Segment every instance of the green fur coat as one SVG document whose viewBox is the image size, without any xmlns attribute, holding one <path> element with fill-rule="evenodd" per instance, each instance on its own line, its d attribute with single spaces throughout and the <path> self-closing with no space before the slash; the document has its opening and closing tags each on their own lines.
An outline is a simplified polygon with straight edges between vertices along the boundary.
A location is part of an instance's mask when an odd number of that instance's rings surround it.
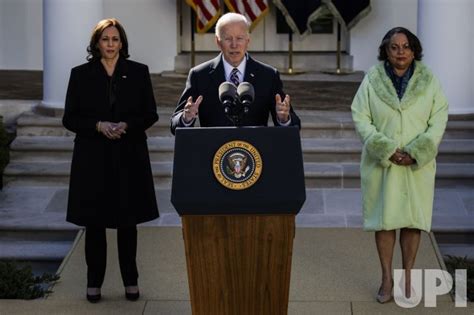
<svg viewBox="0 0 474 315">
<path fill-rule="evenodd" d="M 434 193 L 436 165 L 435 158 L 448 120 L 448 103 L 441 89 L 439 82 L 428 68 L 420 62 L 416 62 L 414 71 L 401 102 L 398 98 L 392 82 L 386 74 L 383 62 L 370 68 L 357 92 L 351 107 L 356 130 L 363 143 L 363 148 L 360 166 L 364 229 L 368 231 L 390 230 L 402 228 L 413 228 L 430 231 Z M 418 162 L 410 166 L 400 166 L 392 163 L 388 160 L 398 147 L 407 152 Z"/>
</svg>

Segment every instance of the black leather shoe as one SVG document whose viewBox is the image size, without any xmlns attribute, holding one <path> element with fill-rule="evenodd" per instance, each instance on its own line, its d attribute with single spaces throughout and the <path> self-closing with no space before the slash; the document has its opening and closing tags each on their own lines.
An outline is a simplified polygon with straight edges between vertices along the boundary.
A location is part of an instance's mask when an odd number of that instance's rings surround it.
<svg viewBox="0 0 474 315">
<path fill-rule="evenodd" d="M 92 288 L 88 288 L 88 292 L 86 293 L 86 297 L 89 302 L 92 303 L 98 303 L 96 302 L 100 301 L 101 297 L 100 289 Z M 88 294 L 89 290 L 93 292 L 99 292 L 96 294 Z"/>
<path fill-rule="evenodd" d="M 130 301 L 134 301 L 138 300 L 139 296 L 140 296 L 139 291 L 137 286 L 126 286 L 125 289 L 125 295 L 126 299 Z M 130 289 L 130 291 L 135 291 L 136 289 L 136 292 L 128 292 Z"/>
<path fill-rule="evenodd" d="M 140 294 L 139 292 L 133 293 L 131 293 L 125 292 L 125 296 L 127 300 L 131 301 L 135 301 L 139 299 Z"/>
</svg>

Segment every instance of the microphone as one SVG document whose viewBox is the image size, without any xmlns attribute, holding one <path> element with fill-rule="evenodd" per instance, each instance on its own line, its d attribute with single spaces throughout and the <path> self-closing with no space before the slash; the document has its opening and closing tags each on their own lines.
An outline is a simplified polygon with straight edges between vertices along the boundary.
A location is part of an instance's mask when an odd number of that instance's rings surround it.
<svg viewBox="0 0 474 315">
<path fill-rule="evenodd" d="M 223 82 L 219 87 L 219 99 L 223 106 L 226 113 L 229 113 L 231 107 L 235 104 L 237 92 L 237 88 L 233 83 L 229 82 Z"/>
<path fill-rule="evenodd" d="M 243 105 L 244 109 L 244 113 L 248 113 L 249 109 L 249 107 L 254 101 L 255 92 L 252 84 L 248 82 L 243 82 L 241 83 L 240 83 L 237 89 L 237 95 L 239 96 L 239 100 L 242 105 Z"/>
</svg>

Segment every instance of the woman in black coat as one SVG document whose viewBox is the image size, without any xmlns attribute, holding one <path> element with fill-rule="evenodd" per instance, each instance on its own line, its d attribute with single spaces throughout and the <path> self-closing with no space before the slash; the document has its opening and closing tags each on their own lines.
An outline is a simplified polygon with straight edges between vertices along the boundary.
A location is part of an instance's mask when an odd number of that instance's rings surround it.
<svg viewBox="0 0 474 315">
<path fill-rule="evenodd" d="M 146 65 L 128 60 L 128 44 L 125 32 L 121 24 L 115 19 L 106 19 L 99 22 L 93 31 L 88 49 L 88 62 L 72 69 L 66 98 L 63 125 L 76 134 L 72 161 L 67 216 L 67 221 L 86 227 L 85 240 L 85 252 L 87 267 L 87 299 L 91 302 L 97 302 L 101 297 L 100 289 L 104 279 L 106 264 L 106 228 L 117 228 L 117 235 L 120 269 L 127 299 L 136 300 L 139 296 L 137 281 L 138 275 L 136 263 L 137 237 L 137 224 L 155 219 L 159 216 L 157 206 L 146 138 L 145 130 L 153 125 L 158 119 L 149 72 Z"/>
</svg>

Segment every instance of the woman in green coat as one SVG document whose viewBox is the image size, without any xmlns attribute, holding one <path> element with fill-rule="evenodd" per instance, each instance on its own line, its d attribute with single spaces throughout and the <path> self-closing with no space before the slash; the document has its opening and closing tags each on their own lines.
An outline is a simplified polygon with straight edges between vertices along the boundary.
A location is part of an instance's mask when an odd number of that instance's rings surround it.
<svg viewBox="0 0 474 315">
<path fill-rule="evenodd" d="M 417 292 L 412 291 L 410 274 L 414 264 L 420 240 L 420 230 L 430 231 L 434 195 L 436 164 L 435 158 L 445 129 L 448 117 L 448 105 L 439 82 L 428 68 L 421 62 L 422 48 L 419 39 L 406 28 L 396 27 L 389 31 L 384 37 L 379 48 L 379 63 L 369 70 L 360 86 L 351 106 L 352 114 L 356 129 L 363 143 L 363 148 L 360 166 L 364 229 L 368 231 L 375 231 L 375 238 L 382 269 L 382 283 L 377 295 L 377 301 L 384 304 L 392 299 L 393 280 L 392 275 L 392 261 L 396 235 L 396 229 L 400 229 L 400 242 L 405 280 L 405 294 L 408 299 Z"/>
</svg>

